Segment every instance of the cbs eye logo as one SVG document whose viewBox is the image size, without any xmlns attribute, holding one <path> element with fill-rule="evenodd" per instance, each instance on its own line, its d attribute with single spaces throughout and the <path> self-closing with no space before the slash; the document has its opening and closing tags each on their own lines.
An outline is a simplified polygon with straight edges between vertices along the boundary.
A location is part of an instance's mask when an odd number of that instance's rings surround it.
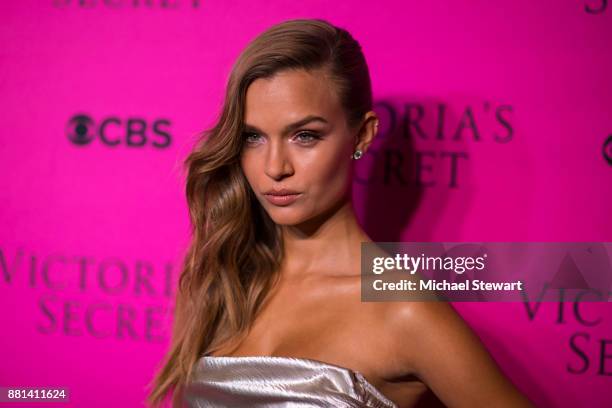
<svg viewBox="0 0 612 408">
<path fill-rule="evenodd" d="M 66 128 L 66 133 L 68 138 L 74 145 L 81 146 L 89 145 L 97 139 L 104 145 L 112 147 L 120 146 L 137 147 L 141 147 L 152 146 L 156 148 L 166 148 L 170 146 L 171 142 L 171 136 L 167 128 L 170 126 L 170 121 L 165 119 L 159 119 L 152 122 L 148 122 L 144 119 L 136 118 L 121 119 L 116 117 L 109 117 L 103 120 L 98 124 L 89 116 L 85 114 L 76 114 L 68 122 Z"/>
<path fill-rule="evenodd" d="M 607 138 L 603 145 L 602 152 L 604 157 L 609 165 L 612 165 L 612 134 L 610 134 Z"/>
<path fill-rule="evenodd" d="M 584 4 L 584 9 L 587 13 L 592 14 L 600 14 L 605 12 L 608 6 L 608 0 L 591 0 L 593 1 L 589 1 Z"/>
</svg>

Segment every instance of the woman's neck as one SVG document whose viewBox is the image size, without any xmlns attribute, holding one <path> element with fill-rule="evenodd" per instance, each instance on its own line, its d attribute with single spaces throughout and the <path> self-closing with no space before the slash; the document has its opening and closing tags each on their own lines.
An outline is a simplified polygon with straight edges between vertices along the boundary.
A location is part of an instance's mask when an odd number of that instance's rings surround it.
<svg viewBox="0 0 612 408">
<path fill-rule="evenodd" d="M 282 231 L 284 246 L 284 253 L 281 273 L 287 277 L 301 275 L 355 274 L 354 265 L 359 263 L 361 243 L 371 241 L 358 223 L 351 200 L 347 200 L 327 215 L 297 226 L 282 226 Z"/>
</svg>

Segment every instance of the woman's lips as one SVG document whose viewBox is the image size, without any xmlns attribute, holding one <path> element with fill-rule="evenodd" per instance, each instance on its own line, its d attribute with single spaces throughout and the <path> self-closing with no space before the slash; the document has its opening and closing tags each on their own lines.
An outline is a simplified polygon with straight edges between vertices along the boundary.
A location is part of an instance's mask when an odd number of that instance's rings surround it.
<svg viewBox="0 0 612 408">
<path fill-rule="evenodd" d="M 279 206 L 286 206 L 292 204 L 302 193 L 296 193 L 294 194 L 276 195 L 268 194 L 264 194 L 264 196 L 271 204 Z"/>
</svg>

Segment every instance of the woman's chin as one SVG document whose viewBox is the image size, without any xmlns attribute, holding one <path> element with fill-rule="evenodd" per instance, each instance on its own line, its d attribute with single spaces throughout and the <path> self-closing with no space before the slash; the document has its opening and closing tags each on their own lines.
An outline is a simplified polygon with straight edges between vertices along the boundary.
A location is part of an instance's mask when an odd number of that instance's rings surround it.
<svg viewBox="0 0 612 408">
<path fill-rule="evenodd" d="M 292 226 L 300 224 L 303 220 L 301 217 L 285 216 L 271 216 L 271 218 L 274 222 L 275 224 L 283 226 Z"/>
<path fill-rule="evenodd" d="M 284 226 L 292 226 L 300 224 L 309 219 L 306 215 L 298 211 L 290 210 L 287 208 L 279 208 L 267 212 L 270 217 L 276 224 Z"/>
</svg>

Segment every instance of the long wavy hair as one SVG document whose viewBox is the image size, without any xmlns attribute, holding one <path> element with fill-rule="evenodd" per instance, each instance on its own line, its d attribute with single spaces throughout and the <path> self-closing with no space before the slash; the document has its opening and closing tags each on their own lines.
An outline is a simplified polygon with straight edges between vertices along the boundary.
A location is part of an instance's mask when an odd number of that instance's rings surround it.
<svg viewBox="0 0 612 408">
<path fill-rule="evenodd" d="M 236 345 L 246 335 L 266 296 L 277 280 L 283 253 L 283 244 L 279 228 L 259 203 L 241 169 L 240 156 L 243 145 L 243 125 L 246 93 L 250 83 L 259 78 L 268 78 L 284 69 L 326 69 L 338 93 L 351 130 L 361 123 L 364 114 L 372 109 L 371 84 L 367 65 L 360 44 L 346 31 L 320 19 L 294 19 L 274 25 L 250 42 L 235 62 L 229 77 L 222 109 L 218 120 L 213 127 L 202 132 L 194 149 L 185 160 L 186 178 L 186 196 L 190 214 L 192 239 L 185 255 L 176 295 L 170 348 L 159 370 L 149 385 L 152 389 L 147 398 L 148 405 L 157 407 L 172 393 L 173 406 L 179 406 L 182 391 L 191 379 L 195 365 L 200 357 L 228 346 Z"/>
</svg>

